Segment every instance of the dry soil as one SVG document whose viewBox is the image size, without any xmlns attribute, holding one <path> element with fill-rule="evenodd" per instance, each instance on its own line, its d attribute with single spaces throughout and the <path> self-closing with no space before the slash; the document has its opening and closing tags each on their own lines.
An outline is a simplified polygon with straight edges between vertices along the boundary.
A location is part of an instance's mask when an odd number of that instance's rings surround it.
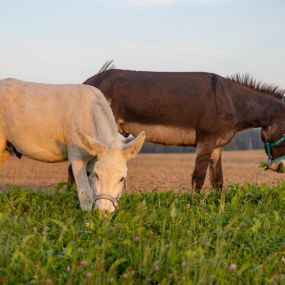
<svg viewBox="0 0 285 285">
<path fill-rule="evenodd" d="M 193 169 L 195 158 L 195 154 L 141 154 L 134 159 L 128 162 L 129 171 L 127 180 L 128 184 L 128 192 L 157 190 L 158 191 L 173 190 L 181 192 L 190 191 L 191 174 Z M 25 158 L 19 159 L 12 157 L 8 161 L 0 171 L 0 190 L 7 190 L 12 185 L 29 186 L 35 188 L 41 188 L 52 187 L 58 183 L 67 180 L 67 169 L 68 163 L 61 163 L 51 164 L 38 162 Z M 267 171 L 259 168 L 260 163 L 266 161 L 266 157 L 264 151 L 229 151 L 223 153 L 223 168 L 225 185 L 232 183 L 236 183 L 243 184 L 247 182 L 272 185 L 284 180 L 284 174 L 279 174 L 269 170 Z M 204 186 L 209 186 L 208 177 Z"/>
</svg>

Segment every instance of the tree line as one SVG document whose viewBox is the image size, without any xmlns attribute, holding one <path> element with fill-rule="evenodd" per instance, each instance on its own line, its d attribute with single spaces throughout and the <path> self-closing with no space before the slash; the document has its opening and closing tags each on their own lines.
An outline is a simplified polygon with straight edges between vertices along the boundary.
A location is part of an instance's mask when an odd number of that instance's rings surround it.
<svg viewBox="0 0 285 285">
<path fill-rule="evenodd" d="M 245 150 L 262 149 L 264 146 L 260 136 L 260 129 L 251 129 L 243 131 L 236 134 L 234 138 L 228 144 L 224 146 L 223 150 Z M 170 146 L 168 146 L 146 142 L 143 147 L 142 152 L 145 153 L 180 153 L 195 152 L 195 148 L 193 147 Z"/>
</svg>

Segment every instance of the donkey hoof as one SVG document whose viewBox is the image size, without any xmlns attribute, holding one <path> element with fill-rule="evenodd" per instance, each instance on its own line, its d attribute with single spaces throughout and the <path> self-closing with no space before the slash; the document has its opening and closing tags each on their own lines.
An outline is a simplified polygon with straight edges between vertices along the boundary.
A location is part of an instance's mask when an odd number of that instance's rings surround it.
<svg viewBox="0 0 285 285">
<path fill-rule="evenodd" d="M 195 187 L 194 190 L 192 187 L 191 192 L 191 194 L 197 194 L 201 193 L 202 189 L 203 188 L 199 188 Z"/>
<path fill-rule="evenodd" d="M 93 199 L 87 199 L 89 200 L 81 201 L 80 200 L 80 205 L 82 210 L 85 211 L 90 211 L 92 210 L 93 204 L 94 203 Z"/>
</svg>

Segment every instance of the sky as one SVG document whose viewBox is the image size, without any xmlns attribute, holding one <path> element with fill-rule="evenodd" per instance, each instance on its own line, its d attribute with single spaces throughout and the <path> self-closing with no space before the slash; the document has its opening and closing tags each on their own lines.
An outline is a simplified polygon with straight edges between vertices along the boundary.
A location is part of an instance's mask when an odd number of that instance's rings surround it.
<svg viewBox="0 0 285 285">
<path fill-rule="evenodd" d="M 212 72 L 225 76 L 238 72 L 251 74 L 259 80 L 285 88 L 285 0 L 116 0 L 0 0 L 0 78 L 12 77 L 28 81 L 52 83 L 81 83 L 98 71 L 105 61 L 113 59 L 116 67 L 123 69 L 165 71 L 201 71 Z"/>
</svg>

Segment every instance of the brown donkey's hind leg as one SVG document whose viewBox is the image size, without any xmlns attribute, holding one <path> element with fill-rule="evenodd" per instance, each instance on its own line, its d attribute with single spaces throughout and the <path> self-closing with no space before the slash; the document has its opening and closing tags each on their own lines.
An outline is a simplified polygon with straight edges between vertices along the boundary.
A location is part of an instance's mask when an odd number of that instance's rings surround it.
<svg viewBox="0 0 285 285">
<path fill-rule="evenodd" d="M 222 147 L 214 149 L 214 150 L 211 156 L 210 161 L 210 180 L 212 187 L 218 189 L 222 189 L 223 187 L 223 175 L 222 168 L 221 157 Z"/>
<path fill-rule="evenodd" d="M 212 153 L 213 152 L 215 143 L 211 141 L 204 143 L 201 142 L 197 144 L 197 149 L 196 160 L 194 170 L 192 176 L 192 192 L 197 191 L 195 192 L 200 192 L 202 189 L 205 180 L 207 169 L 209 165 L 210 160 Z"/>
</svg>

